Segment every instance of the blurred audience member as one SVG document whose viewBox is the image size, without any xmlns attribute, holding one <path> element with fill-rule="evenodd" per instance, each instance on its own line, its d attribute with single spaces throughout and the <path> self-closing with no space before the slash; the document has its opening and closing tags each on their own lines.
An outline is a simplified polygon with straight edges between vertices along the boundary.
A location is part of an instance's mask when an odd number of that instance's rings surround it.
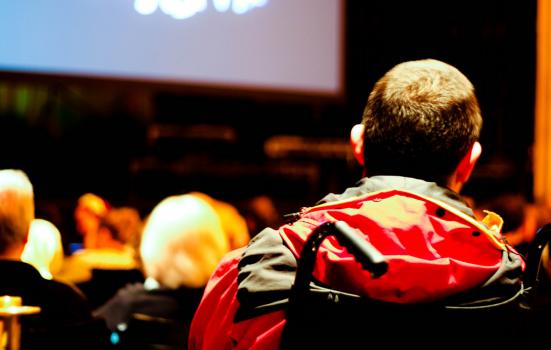
<svg viewBox="0 0 551 350">
<path fill-rule="evenodd" d="M 42 309 L 39 314 L 24 316 L 21 321 L 23 331 L 21 349 L 49 348 L 64 349 L 72 347 L 89 349 L 87 345 L 70 343 L 75 340 L 75 336 L 82 336 L 81 340 L 90 344 L 97 344 L 92 340 L 79 333 L 80 328 L 75 326 L 92 321 L 90 308 L 84 296 L 76 289 L 69 285 L 57 281 L 44 279 L 32 265 L 25 263 L 21 259 L 34 217 L 34 196 L 32 184 L 25 173 L 19 170 L 8 169 L 0 171 L 0 277 L 0 295 L 8 295 L 21 297 L 23 305 L 38 306 Z M 71 332 L 62 336 L 58 333 L 64 333 L 64 327 L 71 328 Z"/>
<path fill-rule="evenodd" d="M 267 227 L 273 228 L 277 228 L 283 223 L 280 215 L 272 199 L 266 195 L 259 195 L 252 198 L 247 202 L 244 212 L 246 219 L 248 228 L 251 236 L 255 236 L 259 231 Z"/>
<path fill-rule="evenodd" d="M 63 261 L 64 255 L 60 231 L 49 221 L 42 219 L 34 219 L 30 227 L 29 236 L 22 253 L 21 260 L 34 266 L 40 273 L 43 278 L 48 279 L 52 279 L 52 275 L 56 274 L 60 271 Z"/>
<path fill-rule="evenodd" d="M 83 249 L 78 250 L 64 260 L 62 269 L 57 277 L 75 283 L 82 283 L 92 279 L 92 269 L 117 270 L 130 270 L 135 269 L 139 266 L 136 251 L 132 241 L 137 239 L 140 234 L 142 226 L 142 222 L 137 210 L 131 207 L 111 208 L 103 217 L 98 217 L 98 221 L 93 225 L 89 225 L 86 235 L 87 239 Z M 92 226 L 96 228 L 92 231 Z"/>
<path fill-rule="evenodd" d="M 218 214 L 202 195 L 185 194 L 164 199 L 153 209 L 145 224 L 140 247 L 141 256 L 146 279 L 145 283 L 130 285 L 122 289 L 109 301 L 95 311 L 95 315 L 106 319 L 108 327 L 113 330 L 124 329 L 133 314 L 143 314 L 153 317 L 166 319 L 181 324 L 181 331 L 185 333 L 201 297 L 208 279 L 222 257 L 231 248 Z"/>
<path fill-rule="evenodd" d="M 104 199 L 97 195 L 92 193 L 85 193 L 79 198 L 74 211 L 74 215 L 77 232 L 82 236 L 83 248 L 96 247 L 96 235 L 100 221 L 110 211 L 111 207 L 109 203 Z"/>
<path fill-rule="evenodd" d="M 538 228 L 551 221 L 551 209 L 529 202 L 521 193 L 503 193 L 495 197 L 480 202 L 477 206 L 477 216 L 482 217 L 484 210 L 495 212 L 503 218 L 503 223 L 502 232 L 509 244 L 516 248 L 520 253 L 526 253 L 528 246 L 534 239 Z"/>
<path fill-rule="evenodd" d="M 100 219 L 95 232 L 89 231 L 86 237 L 92 237 L 85 248 L 78 250 L 71 255 L 65 258 L 61 271 L 54 277 L 74 283 L 84 292 L 91 306 L 95 308 L 103 304 L 121 288 L 130 283 L 143 282 L 144 278 L 139 262 L 139 256 L 135 242 L 141 234 L 142 226 L 142 221 L 137 210 L 131 207 L 122 207 L 118 208 L 111 208 L 105 216 Z"/>
</svg>

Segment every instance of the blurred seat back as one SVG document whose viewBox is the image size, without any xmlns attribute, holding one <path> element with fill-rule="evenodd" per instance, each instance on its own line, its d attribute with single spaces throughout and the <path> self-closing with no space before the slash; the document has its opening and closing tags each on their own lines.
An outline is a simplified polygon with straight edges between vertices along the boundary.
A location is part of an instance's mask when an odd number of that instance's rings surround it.
<svg viewBox="0 0 551 350">
<path fill-rule="evenodd" d="M 137 269 L 126 269 L 122 270 L 114 269 L 96 269 L 92 269 L 92 276 L 89 281 L 78 284 L 79 289 L 85 294 L 90 304 L 94 309 L 102 305 L 115 295 L 118 290 L 128 284 L 135 283 L 142 283 L 144 279 L 143 273 Z"/>
<path fill-rule="evenodd" d="M 85 350 L 105 350 L 112 349 L 109 339 L 110 333 L 103 319 L 90 319 L 90 320 L 71 324 L 42 326 L 38 327 L 34 326 L 26 326 L 23 319 L 21 346 L 21 350 L 49 349 L 64 350 L 74 349 Z"/>
<path fill-rule="evenodd" d="M 120 333 L 120 339 L 116 348 L 123 350 L 177 350 L 187 349 L 187 339 L 190 325 L 165 318 L 149 316 L 144 314 L 135 313 L 130 317 L 126 330 Z"/>
</svg>

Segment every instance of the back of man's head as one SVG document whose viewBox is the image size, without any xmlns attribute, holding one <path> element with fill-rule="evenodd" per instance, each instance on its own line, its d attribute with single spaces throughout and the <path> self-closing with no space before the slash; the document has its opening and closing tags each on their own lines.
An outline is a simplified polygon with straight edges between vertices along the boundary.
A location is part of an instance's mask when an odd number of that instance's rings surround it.
<svg viewBox="0 0 551 350">
<path fill-rule="evenodd" d="M 34 198 L 32 185 L 26 174 L 19 170 L 7 169 L 5 170 L 0 170 L 0 255 L 4 254 L 12 248 L 24 244 L 27 238 L 32 220 L 34 219 Z"/>
<path fill-rule="evenodd" d="M 391 175 L 408 176 L 436 182 L 445 185 L 457 166 L 472 144 L 479 138 L 482 121 L 480 110 L 472 84 L 459 70 L 445 63 L 436 60 L 429 59 L 402 63 L 395 66 L 377 82 L 370 95 L 363 116 L 364 132 L 364 159 L 367 175 Z"/>
</svg>

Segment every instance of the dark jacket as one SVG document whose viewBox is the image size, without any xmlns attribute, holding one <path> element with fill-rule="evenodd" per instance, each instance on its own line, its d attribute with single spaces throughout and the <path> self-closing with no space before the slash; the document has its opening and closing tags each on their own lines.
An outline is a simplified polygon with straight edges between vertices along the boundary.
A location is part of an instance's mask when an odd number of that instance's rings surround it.
<svg viewBox="0 0 551 350">
<path fill-rule="evenodd" d="M 162 318 L 189 325 L 203 293 L 203 289 L 192 289 L 184 288 L 176 289 L 162 288 L 146 289 L 143 283 L 134 283 L 122 288 L 109 300 L 105 304 L 94 311 L 94 315 L 105 319 L 110 330 L 117 330 L 117 325 L 127 324 L 133 314 L 141 314 L 149 316 Z"/>
<path fill-rule="evenodd" d="M 43 279 L 35 268 L 24 262 L 9 260 L 0 260 L 0 295 L 21 296 L 23 305 L 28 306 L 37 306 L 41 308 L 41 312 L 34 315 L 21 316 L 22 331 L 21 338 L 21 346 L 23 350 L 43 348 L 54 348 L 59 349 L 80 348 L 91 349 L 100 345 L 96 342 L 98 333 L 105 337 L 107 331 L 103 322 L 97 322 L 93 317 L 87 301 L 83 295 L 77 288 L 59 281 Z"/>
</svg>

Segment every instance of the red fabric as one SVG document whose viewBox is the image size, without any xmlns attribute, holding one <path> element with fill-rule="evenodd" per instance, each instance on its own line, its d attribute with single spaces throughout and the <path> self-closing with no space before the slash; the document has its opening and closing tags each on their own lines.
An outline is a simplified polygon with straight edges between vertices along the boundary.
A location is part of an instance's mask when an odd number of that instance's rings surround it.
<svg viewBox="0 0 551 350">
<path fill-rule="evenodd" d="M 348 201 L 333 203 L 305 210 L 299 221 L 282 227 L 279 231 L 284 241 L 297 258 L 306 239 L 313 229 L 324 222 L 342 220 L 358 230 L 377 248 L 385 255 L 389 264 L 389 272 L 377 279 L 372 279 L 343 247 L 332 238 L 325 240 L 319 252 L 315 273 L 316 278 L 338 289 L 372 297 L 381 300 L 403 303 L 429 301 L 472 288 L 485 282 L 501 266 L 503 249 L 499 244 L 500 234 L 488 231 L 484 232 L 473 221 L 447 207 L 406 192 L 390 191 Z M 239 305 L 236 298 L 237 288 L 237 266 L 242 250 L 240 249 L 223 260 L 209 281 L 205 293 L 192 322 L 188 349 L 193 350 L 220 350 L 231 349 L 278 350 L 282 331 L 285 324 L 284 311 L 276 311 L 245 321 L 233 323 L 235 313 Z"/>
<path fill-rule="evenodd" d="M 362 197 L 351 201 L 339 202 L 304 211 L 301 220 L 280 229 L 280 234 L 297 258 L 304 243 L 312 230 L 323 222 L 341 220 L 360 231 L 372 245 L 384 254 L 389 264 L 388 273 L 374 280 L 334 238 L 330 237 L 323 242 L 318 255 L 314 276 L 319 280 L 338 289 L 390 302 L 407 303 L 431 301 L 479 286 L 487 280 L 501 266 L 503 250 L 496 246 L 495 239 L 501 237 L 490 237 L 490 232 L 483 232 L 463 215 L 424 198 L 410 193 L 395 190 Z"/>
<path fill-rule="evenodd" d="M 279 348 L 279 341 L 284 324 L 284 311 L 271 312 L 253 319 L 240 322 L 233 324 L 234 316 L 239 304 L 236 298 L 237 286 L 237 266 L 243 247 L 228 254 L 222 261 L 208 282 L 205 292 L 191 324 L 188 346 L 188 350 L 223 350 L 228 349 L 243 350 L 247 349 L 254 350 L 275 350 Z"/>
<path fill-rule="evenodd" d="M 242 321 L 235 324 L 231 333 L 232 339 L 239 340 L 239 344 L 232 349 L 239 350 L 277 350 L 279 347 L 281 336 L 285 322 L 285 311 L 282 310 L 262 315 L 250 320 Z"/>
<path fill-rule="evenodd" d="M 188 349 L 231 349 L 230 332 L 233 321 L 233 316 L 238 306 L 237 300 L 235 298 L 237 287 L 237 265 L 240 255 L 237 250 L 224 257 L 208 282 L 202 299 L 197 309 L 191 325 L 188 345 Z"/>
</svg>

